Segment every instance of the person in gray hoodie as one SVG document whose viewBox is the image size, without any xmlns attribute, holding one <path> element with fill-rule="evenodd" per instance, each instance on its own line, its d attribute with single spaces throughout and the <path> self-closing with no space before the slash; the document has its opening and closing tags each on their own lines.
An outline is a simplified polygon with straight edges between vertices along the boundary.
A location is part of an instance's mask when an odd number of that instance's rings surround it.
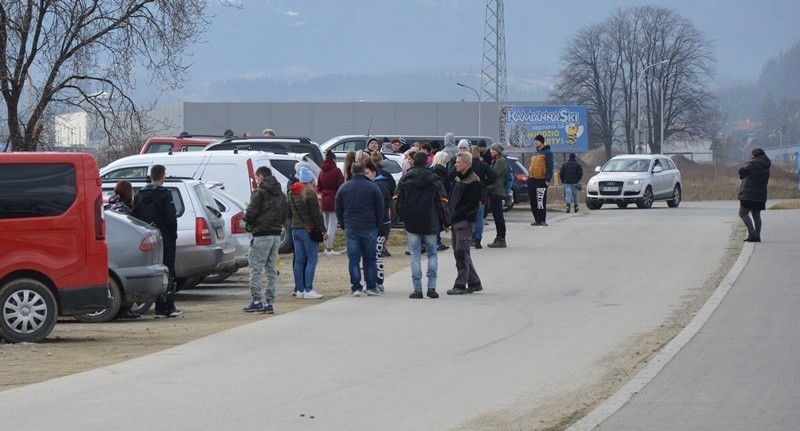
<svg viewBox="0 0 800 431">
<path fill-rule="evenodd" d="M 764 210 L 767 199 L 767 190 L 770 174 L 771 161 L 761 148 L 756 148 L 752 150 L 752 159 L 738 171 L 741 182 L 738 198 L 740 202 L 739 215 L 748 230 L 748 237 L 744 240 L 748 242 L 761 242 L 760 236 L 762 224 L 760 213 Z M 749 215 L 752 214 L 752 221 Z"/>
<path fill-rule="evenodd" d="M 455 160 L 457 149 L 454 134 L 450 132 L 445 134 L 444 143 L 445 147 L 441 151 L 445 152 L 449 157 L 449 159 Z"/>
</svg>

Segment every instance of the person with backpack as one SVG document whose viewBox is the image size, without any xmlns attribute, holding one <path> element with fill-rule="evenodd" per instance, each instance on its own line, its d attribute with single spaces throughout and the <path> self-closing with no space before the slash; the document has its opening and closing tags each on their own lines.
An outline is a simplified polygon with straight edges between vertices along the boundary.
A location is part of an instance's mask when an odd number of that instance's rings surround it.
<svg viewBox="0 0 800 431">
<path fill-rule="evenodd" d="M 538 153 L 531 157 L 529 172 L 529 178 L 527 184 L 531 205 L 531 209 L 535 220 L 530 226 L 548 226 L 546 219 L 547 188 L 552 179 L 554 168 L 554 160 L 552 152 L 549 145 L 545 145 L 545 138 L 541 135 L 537 135 L 534 139 L 535 146 Z"/>
<path fill-rule="evenodd" d="M 570 213 L 570 207 L 574 207 L 574 212 L 578 212 L 579 208 L 578 207 L 579 202 L 578 189 L 579 183 L 582 178 L 583 174 L 582 166 L 577 162 L 575 153 L 570 153 L 568 157 L 568 161 L 563 164 L 560 169 L 560 178 L 564 188 L 566 208 L 566 213 Z"/>
<path fill-rule="evenodd" d="M 495 181 L 488 187 L 489 200 L 491 211 L 496 227 L 496 237 L 494 241 L 487 246 L 490 248 L 506 248 L 506 228 L 503 210 L 503 204 L 506 194 L 505 185 L 509 167 L 506 160 L 503 156 L 504 147 L 500 143 L 496 143 L 491 146 L 490 150 L 492 155 L 492 168 L 496 175 Z"/>
</svg>

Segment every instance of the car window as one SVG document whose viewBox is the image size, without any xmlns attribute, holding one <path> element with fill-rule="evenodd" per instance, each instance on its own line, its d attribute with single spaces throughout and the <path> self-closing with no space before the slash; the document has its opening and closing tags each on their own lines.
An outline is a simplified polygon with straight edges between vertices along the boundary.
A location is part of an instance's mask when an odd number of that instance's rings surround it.
<svg viewBox="0 0 800 431">
<path fill-rule="evenodd" d="M 292 160 L 270 160 L 270 164 L 282 174 L 288 178 L 290 178 L 294 173 L 294 168 L 297 162 L 298 161 Z"/>
<path fill-rule="evenodd" d="M 176 211 L 177 218 L 179 218 L 185 213 L 185 206 L 180 191 L 174 187 L 165 186 L 171 193 Z M 114 194 L 114 184 L 103 184 L 102 193 L 104 202 L 106 202 L 110 196 Z M 134 203 L 136 198 L 136 194 L 144 187 L 142 186 L 133 185 L 134 193 Z"/>
<path fill-rule="evenodd" d="M 667 169 L 672 170 L 673 170 L 677 169 L 674 163 L 671 159 L 663 159 L 663 160 L 665 164 L 666 165 L 664 169 L 667 170 Z"/>
<path fill-rule="evenodd" d="M 137 167 L 128 167 L 115 170 L 107 173 L 100 177 L 104 179 L 117 178 L 144 178 L 148 176 L 148 166 L 139 166 Z"/>
<path fill-rule="evenodd" d="M 147 153 L 158 153 L 163 152 L 165 153 L 170 151 L 173 147 L 172 143 L 168 142 L 153 142 L 148 145 Z"/>
<path fill-rule="evenodd" d="M 649 159 L 611 159 L 603 166 L 602 171 L 605 172 L 648 172 L 650 161 Z"/>
<path fill-rule="evenodd" d="M 208 189 L 205 185 L 201 184 L 196 184 L 194 188 L 197 194 L 201 204 L 205 210 L 206 213 L 212 221 L 221 219 L 221 214 L 212 210 L 217 209 L 217 205 L 213 197 Z"/>
<path fill-rule="evenodd" d="M 180 150 L 183 151 L 202 151 L 205 147 L 206 146 L 192 145 L 183 145 Z"/>
<path fill-rule="evenodd" d="M 366 141 L 362 139 L 360 140 L 349 140 L 341 142 L 330 148 L 335 152 L 345 152 L 363 150 L 366 148 Z"/>
<path fill-rule="evenodd" d="M 399 173 L 402 172 L 402 167 L 396 161 L 389 159 L 384 159 L 382 163 L 384 168 L 388 173 L 393 174 Z"/>
<path fill-rule="evenodd" d="M 19 218 L 49 216 L 56 216 L 64 213 L 72 205 L 76 198 L 75 167 L 70 164 L 9 164 L 0 169 L 0 218 Z"/>
</svg>

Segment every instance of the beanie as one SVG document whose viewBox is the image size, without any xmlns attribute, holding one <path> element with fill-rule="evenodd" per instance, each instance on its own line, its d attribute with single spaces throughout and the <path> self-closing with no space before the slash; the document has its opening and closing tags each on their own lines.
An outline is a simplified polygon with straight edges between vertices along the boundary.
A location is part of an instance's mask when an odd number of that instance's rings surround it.
<svg viewBox="0 0 800 431">
<path fill-rule="evenodd" d="M 469 141 L 466 139 L 461 139 L 458 144 L 458 148 L 465 148 L 465 149 L 469 147 Z"/>
<path fill-rule="evenodd" d="M 545 140 L 543 136 L 542 135 L 538 135 L 533 139 L 536 141 L 538 141 L 542 143 L 543 145 L 545 142 Z"/>
<path fill-rule="evenodd" d="M 501 144 L 497 143 L 494 143 L 490 148 L 495 151 L 502 154 L 504 150 L 504 148 Z"/>
<path fill-rule="evenodd" d="M 576 160 L 576 156 L 575 153 L 570 153 L 568 157 L 568 158 L 570 161 L 574 161 Z"/>
<path fill-rule="evenodd" d="M 299 168 L 298 174 L 298 178 L 301 183 L 309 183 L 313 181 L 314 179 L 314 175 L 311 170 L 307 167 L 304 166 Z"/>
<path fill-rule="evenodd" d="M 477 145 L 480 148 L 485 148 L 487 145 L 485 140 L 483 139 L 479 139 Z"/>
</svg>

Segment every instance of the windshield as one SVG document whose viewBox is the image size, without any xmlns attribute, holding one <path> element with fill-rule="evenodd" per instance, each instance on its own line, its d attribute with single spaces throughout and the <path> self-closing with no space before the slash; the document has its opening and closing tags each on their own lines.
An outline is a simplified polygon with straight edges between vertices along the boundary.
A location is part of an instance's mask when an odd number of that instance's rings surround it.
<svg viewBox="0 0 800 431">
<path fill-rule="evenodd" d="M 612 159 L 605 164 L 602 169 L 602 172 L 647 172 L 650 164 L 650 159 Z"/>
</svg>

